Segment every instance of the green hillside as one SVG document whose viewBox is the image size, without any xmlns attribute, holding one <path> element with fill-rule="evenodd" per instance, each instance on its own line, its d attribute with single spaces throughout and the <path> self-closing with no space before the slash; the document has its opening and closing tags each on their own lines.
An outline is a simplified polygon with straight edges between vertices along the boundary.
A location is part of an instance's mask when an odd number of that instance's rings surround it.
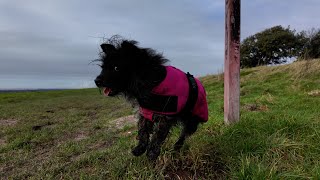
<svg viewBox="0 0 320 180">
<path fill-rule="evenodd" d="M 97 89 L 69 90 L 62 91 L 11 93 L 0 93 L 0 179 L 12 178 L 51 179 L 88 179 L 202 179 L 297 179 L 320 178 L 320 60 L 293 63 L 288 65 L 269 67 L 261 67 L 241 70 L 241 121 L 235 125 L 227 126 L 223 124 L 223 75 L 206 76 L 201 79 L 207 90 L 210 113 L 210 118 L 208 122 L 200 126 L 199 130 L 188 140 L 180 153 L 176 153 L 172 151 L 173 142 L 178 138 L 179 129 L 174 129 L 169 138 L 165 143 L 161 154 L 156 163 L 149 162 L 145 156 L 137 157 L 132 156 L 130 152 L 136 142 L 135 137 L 137 133 L 135 125 L 124 121 L 114 122 L 115 119 L 133 114 L 136 110 L 120 98 L 108 98 L 102 97 Z"/>
</svg>

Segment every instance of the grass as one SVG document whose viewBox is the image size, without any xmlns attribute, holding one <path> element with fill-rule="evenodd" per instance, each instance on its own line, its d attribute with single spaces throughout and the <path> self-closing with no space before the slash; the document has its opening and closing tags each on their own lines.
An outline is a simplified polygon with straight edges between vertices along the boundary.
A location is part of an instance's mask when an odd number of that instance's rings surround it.
<svg viewBox="0 0 320 180">
<path fill-rule="evenodd" d="M 165 142 L 161 154 L 156 163 L 149 162 L 145 156 L 133 157 L 130 153 L 131 149 L 135 144 L 136 128 L 131 125 L 125 125 L 123 129 L 114 128 L 113 120 L 131 114 L 135 111 L 123 99 L 111 98 L 102 98 L 97 89 L 72 90 L 44 92 L 4 93 L 0 94 L 0 178 L 29 179 L 107 179 L 228 179 L 320 179 L 320 97 L 319 93 L 320 87 L 320 61 L 299 62 L 287 65 L 271 67 L 260 67 L 241 70 L 241 122 L 230 126 L 223 125 L 223 77 L 219 75 L 206 76 L 201 79 L 207 90 L 210 115 L 209 121 L 201 126 L 195 135 L 189 139 L 179 154 L 172 151 L 172 146 L 178 135 L 178 129 L 174 129 L 169 139 Z"/>
</svg>

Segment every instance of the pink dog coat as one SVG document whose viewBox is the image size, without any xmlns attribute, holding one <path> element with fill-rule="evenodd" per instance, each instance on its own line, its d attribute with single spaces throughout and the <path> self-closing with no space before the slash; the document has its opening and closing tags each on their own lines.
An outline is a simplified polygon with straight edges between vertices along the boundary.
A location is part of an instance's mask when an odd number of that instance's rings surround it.
<svg viewBox="0 0 320 180">
<path fill-rule="evenodd" d="M 153 88 L 152 93 L 156 96 L 152 96 L 150 101 L 153 102 L 151 106 L 156 103 L 159 108 L 148 108 L 148 106 L 144 106 L 140 103 L 140 112 L 142 116 L 151 121 L 153 121 L 153 114 L 168 115 L 177 115 L 183 111 L 188 99 L 189 95 L 189 83 L 188 78 L 186 74 L 180 70 L 174 67 L 170 66 L 166 66 L 167 73 L 165 79 L 157 86 Z M 197 98 L 194 105 L 193 109 L 191 110 L 191 114 L 201 121 L 205 123 L 208 119 L 208 108 L 206 98 L 206 93 L 204 88 L 201 83 L 198 79 L 194 78 L 197 85 L 198 91 Z"/>
</svg>

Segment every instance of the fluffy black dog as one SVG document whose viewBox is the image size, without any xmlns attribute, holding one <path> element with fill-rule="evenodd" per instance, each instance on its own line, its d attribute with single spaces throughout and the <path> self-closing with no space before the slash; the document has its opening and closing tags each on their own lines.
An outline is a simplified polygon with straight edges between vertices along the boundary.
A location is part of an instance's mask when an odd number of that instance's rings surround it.
<svg viewBox="0 0 320 180">
<path fill-rule="evenodd" d="M 138 125 L 138 137 L 139 143 L 132 151 L 133 155 L 139 156 L 147 151 L 147 158 L 154 161 L 160 154 L 161 146 L 166 138 L 172 126 L 180 122 L 183 128 L 179 138 L 173 148 L 178 151 L 182 146 L 186 138 L 195 132 L 200 122 L 206 122 L 208 119 L 208 111 L 205 91 L 199 80 L 196 79 L 188 73 L 186 74 L 179 70 L 171 66 L 165 66 L 165 63 L 169 61 L 152 49 L 138 47 L 136 41 L 128 40 L 124 39 L 119 36 L 113 36 L 101 45 L 102 51 L 100 54 L 100 58 L 102 70 L 101 73 L 95 80 L 96 85 L 103 90 L 104 96 L 109 96 L 124 95 L 132 104 L 138 104 L 140 109 Z"/>
</svg>

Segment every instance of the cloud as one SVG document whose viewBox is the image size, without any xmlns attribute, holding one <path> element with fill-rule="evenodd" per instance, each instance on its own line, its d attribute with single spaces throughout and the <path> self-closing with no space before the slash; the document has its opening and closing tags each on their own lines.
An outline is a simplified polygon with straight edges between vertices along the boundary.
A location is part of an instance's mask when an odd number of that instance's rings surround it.
<svg viewBox="0 0 320 180">
<path fill-rule="evenodd" d="M 299 0 L 284 0 L 280 1 L 266 0 L 255 0 L 257 1 L 243 2 L 242 5 L 242 36 L 243 38 L 253 34 L 257 32 L 276 25 L 290 26 L 290 27 L 299 31 L 305 30 L 314 27 L 319 27 L 320 21 L 318 17 L 318 10 L 320 5 L 320 1 L 316 0 L 301 1 Z"/>
<path fill-rule="evenodd" d="M 2 0 L 0 4 L 0 80 L 10 77 L 11 83 L 7 80 L 0 84 L 0 88 L 33 86 L 34 87 L 50 87 L 55 88 L 71 86 L 76 87 L 86 87 L 101 70 L 96 66 L 88 65 L 89 61 L 98 57 L 99 47 L 103 37 L 109 37 L 115 34 L 119 34 L 127 38 L 139 41 L 141 47 L 151 47 L 163 53 L 165 57 L 171 60 L 171 64 L 198 76 L 220 72 L 223 67 L 224 43 L 224 1 L 211 1 L 207 0 L 199 1 L 185 0 L 187 1 L 169 0 L 158 1 L 142 0 L 133 1 L 129 0 L 110 1 L 100 0 L 91 1 L 81 0 L 50 0 L 46 1 L 36 0 L 21 1 L 15 0 Z M 274 25 L 289 25 L 298 30 L 307 29 L 318 25 L 319 21 L 316 17 L 320 3 L 316 0 L 301 1 L 295 0 L 285 0 L 277 2 L 269 0 L 260 0 L 258 1 L 242 1 L 242 38 Z"/>
</svg>

